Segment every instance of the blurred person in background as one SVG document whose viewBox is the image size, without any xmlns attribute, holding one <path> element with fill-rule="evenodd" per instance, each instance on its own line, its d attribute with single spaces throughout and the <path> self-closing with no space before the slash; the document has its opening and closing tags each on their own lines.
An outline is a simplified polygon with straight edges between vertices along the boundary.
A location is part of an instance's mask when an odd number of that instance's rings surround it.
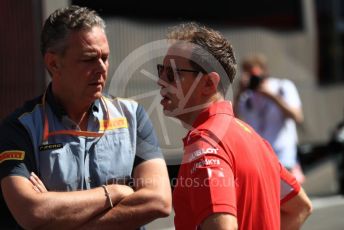
<svg viewBox="0 0 344 230">
<path fill-rule="evenodd" d="M 243 230 L 260 229 L 268 230 L 293 229 L 299 229 L 311 212 L 311 202 L 302 188 L 292 175 L 281 165 L 268 142 L 263 139 L 246 123 L 234 117 L 231 102 L 225 100 L 225 96 L 236 73 L 236 61 L 231 44 L 218 31 L 193 23 L 186 23 L 171 28 L 167 36 L 171 44 L 163 60 L 163 64 L 158 65 L 158 84 L 161 88 L 160 92 L 162 97 L 161 103 L 164 114 L 178 119 L 189 131 L 183 140 L 184 146 L 184 153 L 173 195 L 173 204 L 175 212 L 175 229 L 180 230 L 200 229 L 207 230 L 239 229 Z"/>
<path fill-rule="evenodd" d="M 242 62 L 242 76 L 240 80 L 239 90 L 235 98 L 234 108 L 237 116 L 249 124 L 264 138 L 271 144 L 280 161 L 297 179 L 302 184 L 304 180 L 304 176 L 297 159 L 297 147 L 298 139 L 296 125 L 303 122 L 302 104 L 297 90 L 293 82 L 287 79 L 279 79 L 270 76 L 266 57 L 260 53 L 245 57 Z"/>
<path fill-rule="evenodd" d="M 337 169 L 336 171 L 339 188 L 338 189 L 340 194 L 344 195 L 344 117 L 336 126 L 333 132 L 332 133 L 330 140 L 328 144 L 328 148 L 329 148 L 331 152 L 337 154 Z"/>
<path fill-rule="evenodd" d="M 0 165 L 1 197 L 0 208 L 1 212 L 0 229 L 76 229 L 137 229 L 156 218 L 168 216 L 171 209 L 171 191 L 165 162 L 161 153 L 152 125 L 142 107 L 134 101 L 116 98 L 112 100 L 102 95 L 108 73 L 110 52 L 106 34 L 104 21 L 93 11 L 84 7 L 73 6 L 55 10 L 45 22 L 41 36 L 41 49 L 46 67 L 51 76 L 51 82 L 43 95 L 28 102 L 3 121 L 0 127 Z"/>
</svg>

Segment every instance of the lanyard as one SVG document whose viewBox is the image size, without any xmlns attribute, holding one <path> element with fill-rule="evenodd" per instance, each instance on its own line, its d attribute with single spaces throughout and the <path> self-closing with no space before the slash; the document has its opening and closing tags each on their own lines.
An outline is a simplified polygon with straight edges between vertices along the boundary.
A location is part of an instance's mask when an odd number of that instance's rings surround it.
<svg viewBox="0 0 344 230">
<path fill-rule="evenodd" d="M 76 130 L 59 130 L 50 132 L 49 130 L 49 126 L 48 117 L 46 110 L 46 96 L 47 90 L 46 90 L 42 98 L 43 113 L 44 117 L 43 126 L 43 142 L 47 142 L 50 136 L 61 135 L 84 136 L 85 137 L 101 137 L 105 132 L 108 126 L 109 120 L 109 112 L 105 101 L 102 96 L 100 100 L 102 104 L 103 104 L 106 111 L 105 115 L 106 117 L 104 124 L 104 130 L 101 132 L 84 131 Z"/>
</svg>

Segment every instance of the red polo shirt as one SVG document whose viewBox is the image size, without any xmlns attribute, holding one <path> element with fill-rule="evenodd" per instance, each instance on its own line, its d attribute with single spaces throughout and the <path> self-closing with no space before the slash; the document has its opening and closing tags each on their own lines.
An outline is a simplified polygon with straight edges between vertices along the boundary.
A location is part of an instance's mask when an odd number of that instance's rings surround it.
<svg viewBox="0 0 344 230">
<path fill-rule="evenodd" d="M 280 164 L 270 145 L 257 134 L 250 126 L 234 117 L 230 102 L 223 101 L 215 103 L 200 113 L 193 125 L 194 129 L 190 131 L 184 139 L 184 155 L 177 182 L 173 195 L 173 201 L 175 212 L 175 226 L 177 230 L 183 229 L 188 230 L 196 229 L 207 217 L 214 213 L 227 213 L 237 217 L 239 229 L 246 230 L 255 229 L 280 230 L 280 204 L 296 195 L 301 188 L 293 176 Z"/>
</svg>

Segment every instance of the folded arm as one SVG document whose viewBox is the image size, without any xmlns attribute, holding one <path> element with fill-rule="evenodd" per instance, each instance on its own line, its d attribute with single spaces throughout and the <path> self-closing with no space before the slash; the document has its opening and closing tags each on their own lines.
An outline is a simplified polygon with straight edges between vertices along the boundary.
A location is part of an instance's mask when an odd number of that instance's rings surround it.
<svg viewBox="0 0 344 230">
<path fill-rule="evenodd" d="M 109 203 L 102 187 L 89 190 L 69 192 L 43 192 L 38 189 L 27 178 L 20 176 L 9 176 L 2 179 L 1 184 L 2 192 L 8 207 L 18 223 L 23 227 L 29 229 L 61 229 L 62 226 L 65 229 L 71 229 L 79 226 L 105 211 L 109 209 Z M 132 192 L 130 187 L 122 185 L 109 185 L 108 188 L 112 196 L 112 200 L 115 204 Z"/>
<path fill-rule="evenodd" d="M 303 121 L 303 114 L 301 108 L 297 107 L 292 107 L 287 104 L 279 95 L 275 95 L 271 94 L 269 97 L 272 99 L 285 115 L 286 116 L 294 120 L 296 123 L 301 124 Z"/>
<path fill-rule="evenodd" d="M 171 209 L 171 193 L 165 161 L 161 159 L 152 159 L 139 164 L 136 168 L 134 172 L 135 192 L 121 200 L 115 207 L 107 212 L 102 214 L 91 220 L 82 227 L 82 229 L 99 229 L 99 226 L 102 226 L 102 229 L 136 229 L 141 226 L 146 224 L 157 218 L 169 216 Z"/>
<path fill-rule="evenodd" d="M 306 194 L 302 188 L 301 188 L 298 194 L 283 204 L 281 206 L 281 229 L 284 230 L 295 230 L 300 229 L 302 225 L 311 213 L 312 211 L 312 207 L 311 202 Z"/>
<path fill-rule="evenodd" d="M 279 107 L 286 117 L 288 117 L 292 119 L 297 123 L 300 124 L 302 123 L 304 119 L 302 110 L 300 106 L 291 106 L 285 101 L 281 95 L 277 94 L 275 94 L 268 89 L 266 85 L 266 84 L 263 83 L 258 89 L 258 92 L 262 93 L 264 95 L 269 98 Z"/>
</svg>

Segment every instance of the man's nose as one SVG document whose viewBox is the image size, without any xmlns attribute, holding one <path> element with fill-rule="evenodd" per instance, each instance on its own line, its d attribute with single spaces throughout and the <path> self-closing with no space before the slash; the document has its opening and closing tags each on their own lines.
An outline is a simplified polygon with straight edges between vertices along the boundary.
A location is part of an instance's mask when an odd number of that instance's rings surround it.
<svg viewBox="0 0 344 230">
<path fill-rule="evenodd" d="M 107 70 L 107 62 L 105 61 L 100 58 L 98 62 L 97 71 L 97 72 L 101 73 L 105 73 Z"/>
<path fill-rule="evenodd" d="M 160 87 L 166 87 L 164 88 L 168 87 L 169 84 L 168 83 L 166 79 L 164 78 L 159 77 L 157 83 Z"/>
</svg>

